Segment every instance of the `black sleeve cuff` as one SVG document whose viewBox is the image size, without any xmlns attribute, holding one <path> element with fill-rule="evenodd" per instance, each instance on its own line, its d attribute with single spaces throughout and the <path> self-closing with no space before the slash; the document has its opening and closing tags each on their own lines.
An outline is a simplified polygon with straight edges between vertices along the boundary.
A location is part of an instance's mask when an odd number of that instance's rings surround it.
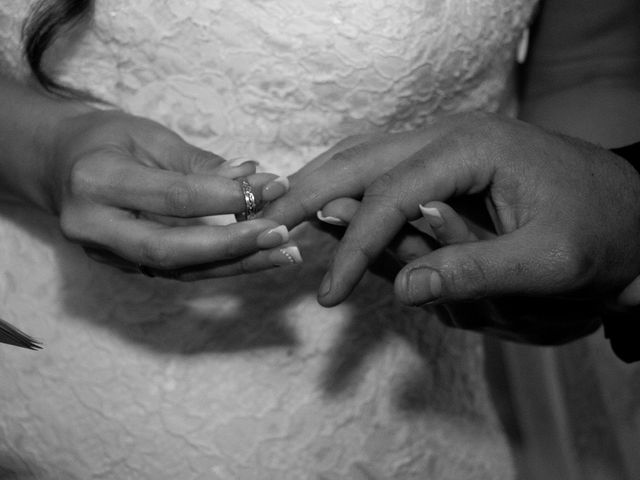
<svg viewBox="0 0 640 480">
<path fill-rule="evenodd" d="M 613 351 L 619 358 L 628 363 L 640 361 L 640 306 L 625 312 L 610 312 L 603 316 L 603 323 L 605 338 L 609 339 Z M 611 152 L 625 159 L 640 173 L 640 142 L 614 149 Z"/>
<path fill-rule="evenodd" d="M 640 361 L 640 308 L 635 308 L 627 312 L 609 312 L 603 316 L 603 325 L 605 338 L 609 339 L 611 347 L 616 356 L 627 363 L 631 363 Z"/>
<path fill-rule="evenodd" d="M 640 142 L 638 142 L 633 144 L 617 148 L 611 149 L 610 151 L 615 154 L 623 158 L 629 162 L 640 174 Z"/>
</svg>

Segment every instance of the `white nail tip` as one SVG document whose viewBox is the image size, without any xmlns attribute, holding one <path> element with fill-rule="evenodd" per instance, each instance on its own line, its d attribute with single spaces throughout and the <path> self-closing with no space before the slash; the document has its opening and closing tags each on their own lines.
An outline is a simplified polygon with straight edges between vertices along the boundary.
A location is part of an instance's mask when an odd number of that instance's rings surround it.
<svg viewBox="0 0 640 480">
<path fill-rule="evenodd" d="M 516 56 L 516 59 L 519 64 L 523 64 L 526 60 L 528 52 L 530 35 L 530 31 L 528 27 L 523 32 L 518 44 Z"/>
<path fill-rule="evenodd" d="M 436 217 L 442 219 L 442 216 L 440 212 L 437 208 L 431 207 L 424 207 L 423 205 L 419 205 L 420 210 L 423 216 L 428 217 Z"/>
<path fill-rule="evenodd" d="M 288 178 L 285 176 L 281 176 L 277 178 L 274 181 L 284 186 L 286 189 L 288 191 L 290 187 L 290 183 Z"/>
<path fill-rule="evenodd" d="M 259 163 L 255 160 L 244 157 L 238 157 L 233 159 L 229 160 L 229 163 L 231 167 L 238 167 L 248 162 L 252 162 L 258 165 Z"/>
<path fill-rule="evenodd" d="M 268 233 L 276 233 L 282 237 L 282 239 L 283 243 L 289 241 L 289 232 L 286 226 L 285 225 L 281 225 L 279 226 L 274 228 L 268 231 Z"/>
<path fill-rule="evenodd" d="M 336 217 L 330 216 L 324 216 L 321 211 L 317 211 L 316 215 L 319 220 L 325 223 L 338 226 L 345 226 L 346 222 Z"/>
<path fill-rule="evenodd" d="M 278 250 L 288 259 L 291 264 L 298 264 L 303 262 L 303 259 L 299 250 L 297 246 L 289 246 Z"/>
</svg>

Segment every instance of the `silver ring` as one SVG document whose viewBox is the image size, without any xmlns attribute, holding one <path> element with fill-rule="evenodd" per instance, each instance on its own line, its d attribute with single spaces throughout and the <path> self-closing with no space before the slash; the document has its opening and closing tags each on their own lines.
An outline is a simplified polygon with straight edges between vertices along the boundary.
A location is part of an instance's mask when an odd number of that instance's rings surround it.
<svg viewBox="0 0 640 480">
<path fill-rule="evenodd" d="M 253 188 L 249 182 L 244 178 L 239 180 L 245 204 L 245 211 L 236 215 L 236 220 L 240 222 L 241 221 L 245 221 L 254 218 L 257 212 L 257 206 L 254 193 L 253 192 Z"/>
</svg>

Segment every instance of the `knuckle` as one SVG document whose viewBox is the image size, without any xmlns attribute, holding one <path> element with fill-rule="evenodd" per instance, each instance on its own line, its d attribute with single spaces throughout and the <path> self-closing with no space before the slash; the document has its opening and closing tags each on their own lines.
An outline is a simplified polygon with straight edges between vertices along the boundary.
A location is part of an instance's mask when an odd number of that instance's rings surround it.
<svg viewBox="0 0 640 480">
<path fill-rule="evenodd" d="M 91 196 L 92 193 L 95 192 L 98 186 L 97 181 L 101 176 L 96 174 L 90 163 L 81 161 L 75 163 L 71 168 L 69 175 L 69 183 L 68 188 L 72 196 L 77 197 L 82 197 Z"/>
<path fill-rule="evenodd" d="M 356 241 L 350 248 L 346 250 L 348 255 L 350 249 L 352 254 L 353 253 L 362 255 L 367 261 L 369 265 L 374 262 L 379 255 L 380 252 L 375 252 L 371 247 L 371 246 L 364 242 L 360 241 Z"/>
<path fill-rule="evenodd" d="M 397 188 L 396 180 L 392 174 L 388 172 L 386 172 L 380 176 L 366 189 L 363 197 L 363 201 L 374 201 L 380 204 L 379 209 L 385 208 L 401 212 L 401 196 L 405 190 Z"/>
<path fill-rule="evenodd" d="M 334 153 L 331 157 L 329 161 L 333 168 L 348 165 L 352 162 L 353 158 L 352 155 L 351 148 L 347 148 L 347 149 Z"/>
<path fill-rule="evenodd" d="M 388 196 L 393 190 L 394 178 L 389 172 L 385 172 L 375 180 L 367 190 L 366 193 L 367 196 Z"/>
<path fill-rule="evenodd" d="M 218 240 L 224 244 L 223 254 L 225 258 L 230 259 L 237 257 L 243 252 L 245 248 L 244 243 L 238 240 L 234 235 L 232 229 L 223 229 L 221 232 L 221 236 Z"/>
<path fill-rule="evenodd" d="M 439 140 L 440 146 L 448 151 L 461 153 L 461 161 L 468 158 L 469 145 L 473 145 L 475 156 L 480 157 L 491 156 L 494 152 L 504 148 L 513 142 L 513 132 L 509 129 L 505 129 L 495 115 L 487 112 L 476 111 L 452 116 L 448 121 L 448 128 Z"/>
<path fill-rule="evenodd" d="M 449 286 L 448 290 L 455 292 L 464 292 L 465 298 L 472 299 L 478 299 L 486 297 L 488 292 L 488 277 L 487 266 L 483 260 L 474 255 L 467 255 L 449 269 L 445 267 L 442 271 L 444 277 L 444 285 Z"/>
<path fill-rule="evenodd" d="M 139 248 L 139 256 L 141 265 L 149 266 L 160 269 L 170 269 L 176 267 L 173 259 L 173 255 L 171 250 L 166 243 L 153 237 L 149 237 L 142 242 Z"/>
<path fill-rule="evenodd" d="M 238 270 L 241 275 L 251 273 L 256 270 L 252 267 L 252 263 L 249 258 L 244 258 L 239 262 L 238 266 Z"/>
<path fill-rule="evenodd" d="M 360 143 L 345 148 L 333 154 L 330 159 L 330 162 L 333 168 L 351 168 L 355 161 L 363 156 L 367 149 L 365 144 Z"/>
<path fill-rule="evenodd" d="M 579 247 L 576 243 L 570 240 L 566 240 L 558 243 L 556 247 L 549 252 L 545 262 L 549 267 L 551 276 L 558 287 L 565 288 L 577 289 L 591 283 L 595 275 L 595 261 L 584 249 Z"/>
</svg>

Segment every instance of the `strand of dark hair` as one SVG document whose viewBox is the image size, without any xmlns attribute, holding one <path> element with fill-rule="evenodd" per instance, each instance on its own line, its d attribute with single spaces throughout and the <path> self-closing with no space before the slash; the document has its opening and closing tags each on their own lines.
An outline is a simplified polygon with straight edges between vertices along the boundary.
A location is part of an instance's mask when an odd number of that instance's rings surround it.
<svg viewBox="0 0 640 480">
<path fill-rule="evenodd" d="M 58 38 L 91 17 L 93 12 L 94 0 L 39 0 L 31 9 L 22 29 L 23 52 L 32 73 L 37 82 L 47 91 L 55 95 L 67 98 L 77 98 L 89 100 L 96 100 L 90 94 L 66 85 L 61 84 L 46 71 L 44 63 L 45 54 Z"/>
</svg>

